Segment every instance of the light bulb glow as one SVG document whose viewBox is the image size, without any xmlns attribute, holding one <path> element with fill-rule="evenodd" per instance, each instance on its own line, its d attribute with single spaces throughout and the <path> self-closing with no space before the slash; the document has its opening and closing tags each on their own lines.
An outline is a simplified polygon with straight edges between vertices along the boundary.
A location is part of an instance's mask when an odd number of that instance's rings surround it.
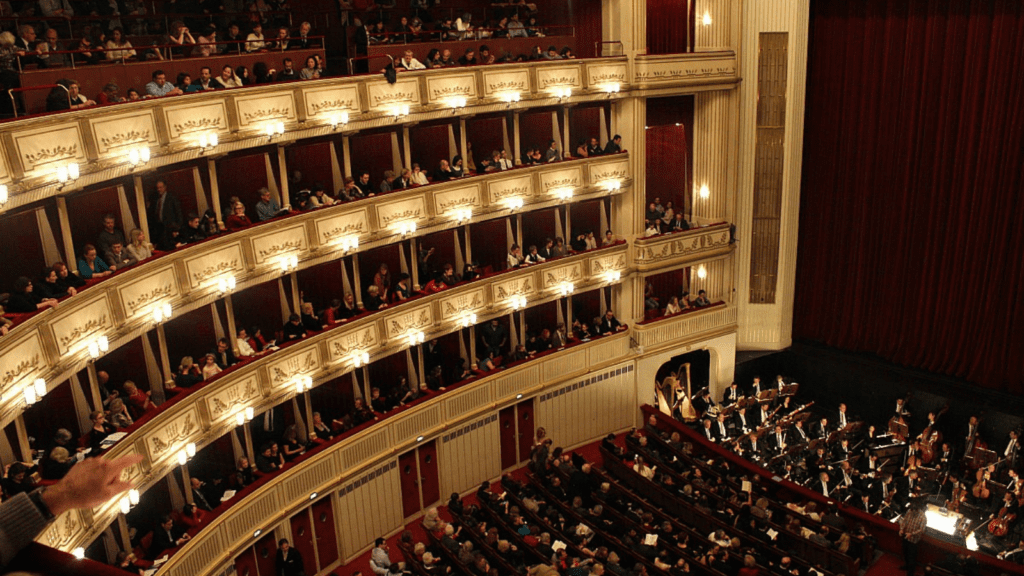
<svg viewBox="0 0 1024 576">
<path fill-rule="evenodd" d="M 46 381 L 42 378 L 36 378 L 33 385 L 35 393 L 37 397 L 42 398 L 47 392 Z"/>
<path fill-rule="evenodd" d="M 211 147 L 215 147 L 218 145 L 219 141 L 219 137 L 217 133 L 211 133 L 209 136 L 208 140 L 210 148 Z"/>
<path fill-rule="evenodd" d="M 709 11 L 705 11 L 705 12 L 702 18 L 702 25 L 706 26 L 710 26 L 712 23 L 712 19 Z"/>
<path fill-rule="evenodd" d="M 606 278 L 609 283 L 613 283 L 618 282 L 621 278 L 621 271 L 615 270 L 610 271 L 606 274 Z"/>
<path fill-rule="evenodd" d="M 574 192 L 573 188 L 567 187 L 558 188 L 553 191 L 555 195 L 559 200 L 564 201 L 570 200 L 573 196 Z"/>
<path fill-rule="evenodd" d="M 30 406 L 34 405 L 37 401 L 37 397 L 36 393 L 35 388 L 31 386 L 27 386 L 23 392 L 25 400 L 27 405 Z"/>
<path fill-rule="evenodd" d="M 601 86 L 602 91 L 610 94 L 612 93 L 616 93 L 620 92 L 622 86 L 618 83 L 608 83 Z"/>
<path fill-rule="evenodd" d="M 511 305 L 514 311 L 515 310 L 525 309 L 527 305 L 527 297 L 524 295 L 513 295 L 510 299 Z"/>
<path fill-rule="evenodd" d="M 100 352 L 105 353 L 109 351 L 109 341 L 107 335 L 102 335 L 97 338 L 98 347 Z"/>
<path fill-rule="evenodd" d="M 559 285 L 559 291 L 562 296 L 567 296 L 573 293 L 575 289 L 574 283 L 569 282 L 564 282 Z"/>
<path fill-rule="evenodd" d="M 700 265 L 697 271 L 697 275 L 700 280 L 702 280 L 706 279 L 707 275 L 707 271 L 704 265 Z"/>
<path fill-rule="evenodd" d="M 99 350 L 97 342 L 93 341 L 88 343 L 87 347 L 90 358 L 95 359 L 99 358 Z"/>
<path fill-rule="evenodd" d="M 240 411 L 235 414 L 235 417 L 236 425 L 240 426 L 244 424 L 245 422 L 245 416 L 244 412 Z"/>
<path fill-rule="evenodd" d="M 344 110 L 341 114 L 340 121 L 343 124 L 347 124 L 349 121 L 349 112 L 345 111 Z"/>
<path fill-rule="evenodd" d="M 517 210 L 522 209 L 524 205 L 524 200 L 520 197 L 512 197 L 507 200 L 507 205 L 510 210 Z"/>
<path fill-rule="evenodd" d="M 208 136 L 205 134 L 200 134 L 198 143 L 200 148 L 203 149 L 207 148 L 210 144 L 209 143 Z"/>
<path fill-rule="evenodd" d="M 465 209 L 459 209 L 454 211 L 454 217 L 456 221 L 460 223 L 468 221 L 472 218 L 472 209 L 467 208 Z"/>
<path fill-rule="evenodd" d="M 139 150 L 135 149 L 131 149 L 129 152 L 129 162 L 133 165 L 137 165 L 140 161 L 140 155 Z"/>
<path fill-rule="evenodd" d="M 164 320 L 163 311 L 160 307 L 156 307 L 153 311 L 153 318 L 155 323 L 160 323 Z"/>
<path fill-rule="evenodd" d="M 57 166 L 56 173 L 58 182 L 62 184 L 67 182 L 69 177 L 68 170 L 66 166 Z"/>
<path fill-rule="evenodd" d="M 222 278 L 218 280 L 218 291 L 223 294 L 227 291 L 227 280 L 223 278 Z"/>
<path fill-rule="evenodd" d="M 196 454 L 196 446 L 194 442 L 190 442 L 185 445 L 185 453 L 189 459 L 193 458 Z"/>
<path fill-rule="evenodd" d="M 509 104 L 521 101 L 521 94 L 518 92 L 505 92 L 500 95 L 501 100 L 506 103 Z"/>
<path fill-rule="evenodd" d="M 119 503 L 120 512 L 123 514 L 127 514 L 130 512 L 131 506 L 130 502 L 127 496 L 120 498 Z"/>
<path fill-rule="evenodd" d="M 619 180 L 608 180 L 603 183 L 604 188 L 609 191 L 615 191 L 620 190 L 622 186 L 622 182 Z"/>
<path fill-rule="evenodd" d="M 140 501 L 140 492 L 136 489 L 130 489 L 128 495 L 130 503 L 133 506 L 138 505 Z"/>
<path fill-rule="evenodd" d="M 710 191 L 707 184 L 702 184 L 699 190 L 699 197 L 702 199 L 708 199 L 710 195 Z"/>
<path fill-rule="evenodd" d="M 178 464 L 182 466 L 186 464 L 188 460 L 188 456 L 184 450 L 180 450 L 177 454 L 177 458 Z"/>
<path fill-rule="evenodd" d="M 148 147 L 144 147 L 140 149 L 140 158 L 143 163 L 149 162 L 151 158 L 151 152 Z"/>
<path fill-rule="evenodd" d="M 77 547 L 72 551 L 72 554 L 77 560 L 81 560 L 85 558 L 85 551 L 83 547 Z"/>
<path fill-rule="evenodd" d="M 77 163 L 69 163 L 67 167 L 68 174 L 69 180 L 74 180 L 78 179 L 80 175 L 80 171 L 79 167 Z"/>
<path fill-rule="evenodd" d="M 8 188 L 6 184 L 0 184 L 0 205 L 6 204 L 9 199 Z"/>
<path fill-rule="evenodd" d="M 247 407 L 245 410 L 245 415 L 246 421 L 251 421 L 254 417 L 254 408 L 252 407 Z"/>
<path fill-rule="evenodd" d="M 275 126 L 276 132 L 279 135 L 283 135 L 285 131 L 285 126 L 283 121 L 278 121 Z"/>
</svg>

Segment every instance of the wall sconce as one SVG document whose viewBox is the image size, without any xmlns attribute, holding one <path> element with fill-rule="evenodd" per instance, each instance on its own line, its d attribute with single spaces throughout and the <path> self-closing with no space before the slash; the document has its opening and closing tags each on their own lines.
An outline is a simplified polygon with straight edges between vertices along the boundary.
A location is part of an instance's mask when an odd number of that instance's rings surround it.
<svg viewBox="0 0 1024 576">
<path fill-rule="evenodd" d="M 220 294 L 224 294 L 230 291 L 233 291 L 236 287 L 236 279 L 232 276 L 225 278 L 220 278 L 217 283 L 217 287 Z"/>
<path fill-rule="evenodd" d="M 94 360 L 98 358 L 101 354 L 109 351 L 109 341 L 107 336 L 104 335 L 99 337 L 87 345 L 88 351 L 90 358 Z"/>
<path fill-rule="evenodd" d="M 153 320 L 158 324 L 170 319 L 172 314 L 172 307 L 170 303 L 163 303 L 165 304 L 154 307 L 153 312 Z"/>
<path fill-rule="evenodd" d="M 333 129 L 337 129 L 340 124 L 347 125 L 349 121 L 349 112 L 345 111 L 339 114 L 335 114 L 330 117 L 330 123 Z"/>
<path fill-rule="evenodd" d="M 471 325 L 475 325 L 477 322 L 477 314 L 466 311 L 462 315 L 459 322 L 463 328 L 467 328 Z"/>
<path fill-rule="evenodd" d="M 235 419 L 237 425 L 239 426 L 243 425 L 254 418 L 254 407 L 246 407 L 244 410 L 236 406 Z"/>
<path fill-rule="evenodd" d="M 272 139 L 276 136 L 283 135 L 284 131 L 284 122 L 282 121 L 275 122 L 277 123 L 272 122 L 266 125 L 264 131 L 268 138 L 268 139 Z"/>
<path fill-rule="evenodd" d="M 518 310 L 527 308 L 527 297 L 524 295 L 512 295 L 509 300 L 513 310 Z"/>
<path fill-rule="evenodd" d="M 340 244 L 343 250 L 347 253 L 358 249 L 359 245 L 359 238 L 356 236 L 352 236 L 348 237 L 345 237 L 340 240 Z"/>
<path fill-rule="evenodd" d="M 8 190 L 8 186 L 5 184 L 0 184 L 0 207 L 6 204 L 9 198 Z"/>
<path fill-rule="evenodd" d="M 352 358 L 353 363 L 355 368 L 360 368 L 365 365 L 369 365 L 369 353 L 364 351 L 360 352 L 358 351 L 353 353 Z"/>
<path fill-rule="evenodd" d="M 698 193 L 700 198 L 705 200 L 709 198 L 710 194 L 709 188 L 707 184 L 702 184 L 700 188 Z"/>
<path fill-rule="evenodd" d="M 712 19 L 709 11 L 705 11 L 701 21 L 703 26 L 710 26 L 712 23 Z"/>
<path fill-rule="evenodd" d="M 139 504 L 140 496 L 138 489 L 130 489 L 127 495 L 122 497 L 119 502 L 120 510 L 122 514 L 127 514 L 135 506 Z"/>
<path fill-rule="evenodd" d="M 80 560 L 85 559 L 85 549 L 82 547 L 77 547 L 71 552 L 75 559 Z"/>
<path fill-rule="evenodd" d="M 521 94 L 518 92 L 504 92 L 499 95 L 500 99 L 507 104 L 507 107 L 510 107 L 512 103 L 516 103 L 520 102 L 521 98 Z"/>
<path fill-rule="evenodd" d="M 192 442 L 188 442 L 183 449 L 178 452 L 177 457 L 179 465 L 183 466 L 196 455 L 196 445 Z"/>
<path fill-rule="evenodd" d="M 285 256 L 280 262 L 282 273 L 286 273 L 290 270 L 297 269 L 298 259 L 297 255 Z"/>
<path fill-rule="evenodd" d="M 621 189 L 622 185 L 622 181 L 615 179 L 610 180 L 605 180 L 602 184 L 606 191 L 611 192 L 617 191 Z"/>
<path fill-rule="evenodd" d="M 615 82 L 611 83 L 607 83 L 599 86 L 599 89 L 604 92 L 609 94 L 616 93 L 620 92 L 621 87 L 620 83 Z"/>
<path fill-rule="evenodd" d="M 217 133 L 212 133 L 208 134 L 200 134 L 198 144 L 201 150 L 205 150 L 209 148 L 213 148 L 217 146 L 219 142 L 219 137 Z"/>
<path fill-rule="evenodd" d="M 129 152 L 128 157 L 129 161 L 132 166 L 137 166 L 140 164 L 144 164 L 149 162 L 151 158 L 151 152 L 148 146 L 145 146 L 140 148 L 132 148 Z"/>
<path fill-rule="evenodd" d="M 573 196 L 574 192 L 572 188 L 566 187 L 562 188 L 556 188 L 553 192 L 557 198 L 561 201 L 566 201 L 570 200 Z"/>
<path fill-rule="evenodd" d="M 553 96 L 557 98 L 562 99 L 571 97 L 572 93 L 572 87 L 554 87 L 552 91 Z"/>
<path fill-rule="evenodd" d="M 472 215 L 472 209 L 467 208 L 465 209 L 459 209 L 454 211 L 454 219 L 459 223 L 463 223 L 471 219 Z"/>
<path fill-rule="evenodd" d="M 574 283 L 569 282 L 563 282 L 559 285 L 558 289 L 561 296 L 565 297 L 573 293 L 575 289 Z"/>
<path fill-rule="evenodd" d="M 27 406 L 32 406 L 46 394 L 47 390 L 45 380 L 42 378 L 37 378 L 32 385 L 28 385 L 24 390 L 24 396 Z"/>
<path fill-rule="evenodd" d="M 704 264 L 700 265 L 697 271 L 697 277 L 701 280 L 705 280 L 707 276 L 707 271 L 704 265 L 702 265 Z"/>
<path fill-rule="evenodd" d="M 407 236 L 416 232 L 417 227 L 415 221 L 407 221 L 396 224 L 396 229 L 401 236 Z"/>
<path fill-rule="evenodd" d="M 421 331 L 415 330 L 411 330 L 408 334 L 408 342 L 410 346 L 415 346 L 415 345 L 424 343 L 425 339 L 425 334 Z"/>
<path fill-rule="evenodd" d="M 57 181 L 62 185 L 72 182 L 78 179 L 80 175 L 80 170 L 77 163 L 72 162 L 66 165 L 59 165 L 56 170 Z"/>
<path fill-rule="evenodd" d="M 311 390 L 313 382 L 312 377 L 308 376 L 300 376 L 295 379 L 296 393 L 300 394 L 306 391 Z"/>
<path fill-rule="evenodd" d="M 465 108 L 467 104 L 467 98 L 464 96 L 457 96 L 446 99 L 446 104 L 452 109 L 454 114 L 457 109 L 461 108 Z"/>
<path fill-rule="evenodd" d="M 506 203 L 509 209 L 513 211 L 517 210 L 522 209 L 524 205 L 524 200 L 520 197 L 513 197 L 506 200 Z"/>
<path fill-rule="evenodd" d="M 410 112 L 410 106 L 407 104 L 403 104 L 399 105 L 396 105 L 391 108 L 390 113 L 395 119 L 397 122 L 397 119 L 404 116 L 408 116 Z"/>
<path fill-rule="evenodd" d="M 616 270 L 612 270 L 605 274 L 605 278 L 608 283 L 613 283 L 617 282 L 621 280 L 621 271 Z"/>
</svg>

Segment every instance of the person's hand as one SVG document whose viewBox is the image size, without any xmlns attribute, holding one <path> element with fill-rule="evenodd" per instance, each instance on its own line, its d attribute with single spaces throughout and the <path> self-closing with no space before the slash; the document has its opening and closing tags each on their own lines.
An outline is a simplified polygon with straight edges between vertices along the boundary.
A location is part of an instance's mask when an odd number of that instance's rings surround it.
<svg viewBox="0 0 1024 576">
<path fill-rule="evenodd" d="M 53 514 L 57 516 L 68 510 L 99 506 L 131 488 L 131 483 L 121 480 L 121 473 L 125 468 L 137 464 L 143 460 L 143 455 L 131 455 L 112 460 L 104 458 L 91 458 L 79 463 L 72 467 L 61 481 L 47 489 L 42 496 L 43 501 Z"/>
</svg>

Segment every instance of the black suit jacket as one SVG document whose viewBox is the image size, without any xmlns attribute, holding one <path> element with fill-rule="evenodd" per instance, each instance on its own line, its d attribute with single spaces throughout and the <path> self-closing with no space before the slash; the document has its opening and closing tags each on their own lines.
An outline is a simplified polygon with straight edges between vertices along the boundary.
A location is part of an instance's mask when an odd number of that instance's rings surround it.
<svg viewBox="0 0 1024 576">
<path fill-rule="evenodd" d="M 276 576 L 301 576 L 305 574 L 303 560 L 299 551 L 294 547 L 290 547 L 286 558 L 279 548 L 277 552 L 275 562 L 275 570 Z"/>
<path fill-rule="evenodd" d="M 177 547 L 176 540 L 181 537 L 184 531 L 173 525 L 170 531 L 170 536 L 162 527 L 158 525 L 153 532 L 153 537 L 149 556 L 152 558 L 157 558 L 161 556 L 164 551 Z"/>
<path fill-rule="evenodd" d="M 610 320 L 606 317 L 602 317 L 601 324 L 601 334 L 611 333 L 618 329 L 622 324 L 614 317 Z"/>
<path fill-rule="evenodd" d="M 183 217 L 182 208 L 179 200 L 172 192 L 168 191 L 164 202 L 163 213 L 163 217 L 159 218 L 160 212 L 160 195 L 155 195 L 151 203 L 149 210 L 149 222 L 154 223 L 158 223 L 164 227 L 170 226 L 172 224 L 182 227 L 183 223 Z"/>
</svg>

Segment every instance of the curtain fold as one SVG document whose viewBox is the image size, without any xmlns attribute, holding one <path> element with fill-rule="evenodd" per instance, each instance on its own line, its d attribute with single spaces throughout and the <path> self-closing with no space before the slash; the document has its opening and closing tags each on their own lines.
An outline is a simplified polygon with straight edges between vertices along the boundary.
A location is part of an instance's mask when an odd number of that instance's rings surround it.
<svg viewBox="0 0 1024 576">
<path fill-rule="evenodd" d="M 1024 344 L 1018 328 L 1024 320 L 1024 227 L 1024 200 L 1020 192 L 1024 179 L 1024 73 L 1024 3 L 1008 0 L 975 0 L 963 2 L 815 0 L 811 10 L 794 335 L 843 349 L 876 354 L 890 361 L 961 378 L 983 386 L 1017 394 L 1024 392 L 1019 370 Z"/>
</svg>

